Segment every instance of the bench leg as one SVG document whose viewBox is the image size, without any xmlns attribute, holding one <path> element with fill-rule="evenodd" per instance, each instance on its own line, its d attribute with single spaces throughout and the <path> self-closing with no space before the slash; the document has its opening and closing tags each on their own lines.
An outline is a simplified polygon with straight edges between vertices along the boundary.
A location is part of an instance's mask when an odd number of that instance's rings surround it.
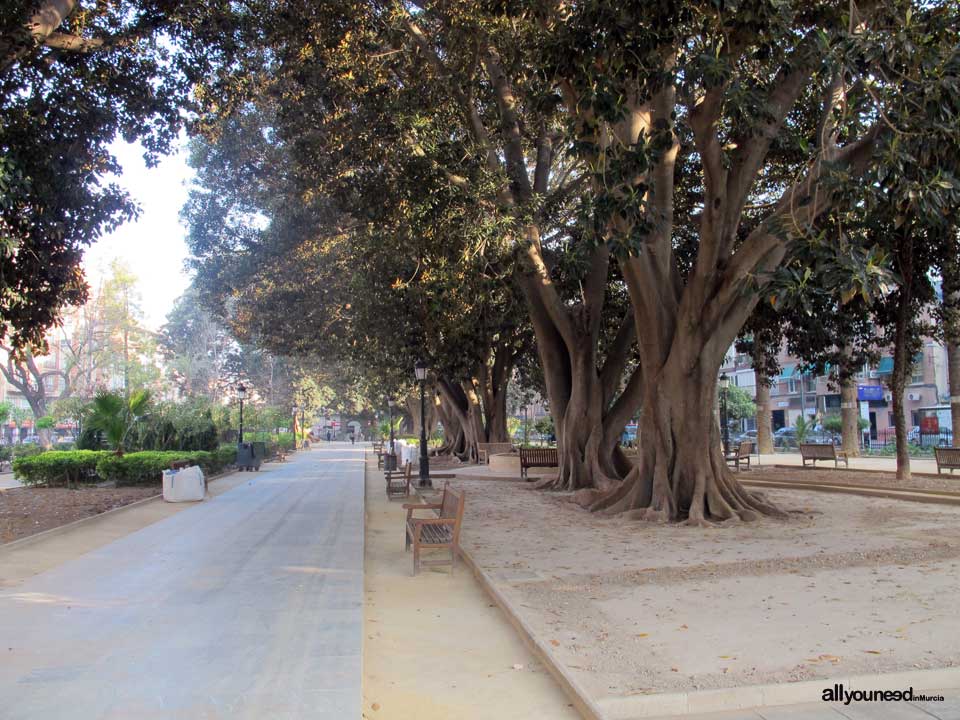
<svg viewBox="0 0 960 720">
<path fill-rule="evenodd" d="M 418 544 L 414 544 L 413 568 L 414 568 L 413 572 L 414 576 L 418 575 L 420 568 L 420 547 Z"/>
<path fill-rule="evenodd" d="M 405 551 L 409 551 L 411 544 L 411 539 L 409 531 L 409 529 L 405 529 Z"/>
<path fill-rule="evenodd" d="M 451 552 L 451 575 L 453 575 L 456 562 L 456 550 L 451 544 L 450 554 Z"/>
</svg>

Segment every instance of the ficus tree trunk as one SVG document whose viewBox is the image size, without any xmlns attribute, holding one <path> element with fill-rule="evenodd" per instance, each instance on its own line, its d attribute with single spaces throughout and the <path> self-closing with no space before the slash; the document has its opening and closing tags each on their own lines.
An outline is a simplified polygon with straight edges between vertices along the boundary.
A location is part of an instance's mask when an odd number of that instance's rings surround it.
<svg viewBox="0 0 960 720">
<path fill-rule="evenodd" d="M 443 377 L 437 382 L 443 406 L 451 418 L 455 420 L 464 437 L 456 452 L 462 460 L 477 461 L 479 443 L 496 442 L 506 442 L 510 439 L 507 427 L 507 396 L 509 382 L 516 358 L 512 349 L 503 344 L 491 349 L 491 356 L 467 378 L 457 381 Z"/>
<path fill-rule="evenodd" d="M 841 420 L 841 437 L 842 451 L 852 458 L 860 455 L 860 437 L 857 383 L 854 375 L 840 380 Z"/>
<path fill-rule="evenodd" d="M 952 257 L 943 269 L 943 320 L 948 369 L 949 398 L 951 411 L 952 431 L 952 445 L 960 448 L 960 238 L 954 236 Z"/>
<path fill-rule="evenodd" d="M 762 370 L 757 370 L 755 374 L 756 382 L 756 417 L 758 454 L 772 454 L 774 450 L 772 427 L 770 380 Z"/>
<path fill-rule="evenodd" d="M 562 302 L 553 288 L 549 272 L 533 228 L 528 231 L 534 236 L 527 254 L 532 271 L 520 277 L 537 340 L 537 348 L 556 432 L 559 464 L 558 474 L 540 482 L 539 487 L 565 491 L 588 491 L 583 496 L 584 503 L 594 497 L 590 492 L 611 490 L 631 470 L 632 464 L 619 449 L 618 440 L 625 426 L 640 408 L 643 372 L 639 364 L 628 372 L 636 336 L 636 326 L 630 313 L 625 317 L 602 362 L 598 355 L 598 344 L 609 266 L 609 252 L 605 246 L 595 247 L 588 260 L 590 270 L 582 284 L 583 290 L 578 303 L 571 305 Z M 622 385 L 625 374 L 629 376 L 626 384 Z"/>
<path fill-rule="evenodd" d="M 903 400 L 908 374 L 911 369 L 912 359 L 909 353 L 912 326 L 914 321 L 912 316 L 913 278 L 913 235 L 906 229 L 897 251 L 898 267 L 901 278 L 895 313 L 894 350 L 893 355 L 894 361 L 890 384 L 894 417 L 896 444 L 897 480 L 909 480 L 911 476 L 910 454 L 909 453 L 905 411 Z"/>
<path fill-rule="evenodd" d="M 727 466 L 722 455 L 720 429 L 716 418 L 717 380 L 723 356 L 733 337 L 720 336 L 708 339 L 698 336 L 697 330 L 679 323 L 660 336 L 667 338 L 673 334 L 666 357 L 657 362 L 652 354 L 643 356 L 645 370 L 639 462 L 620 487 L 597 500 L 591 509 L 609 512 L 625 512 L 628 517 L 658 521 L 684 520 L 700 525 L 710 520 L 753 519 L 763 514 L 781 514 L 780 510 L 760 496 L 742 488 Z"/>
</svg>

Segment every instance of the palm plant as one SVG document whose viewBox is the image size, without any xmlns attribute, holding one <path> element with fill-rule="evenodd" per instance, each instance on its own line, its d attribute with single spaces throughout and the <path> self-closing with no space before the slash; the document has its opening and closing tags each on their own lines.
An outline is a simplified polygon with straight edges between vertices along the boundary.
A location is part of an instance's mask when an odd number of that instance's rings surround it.
<svg viewBox="0 0 960 720">
<path fill-rule="evenodd" d="M 108 443 L 115 451 L 118 456 L 124 453 L 124 444 L 131 428 L 150 403 L 150 394 L 148 390 L 138 390 L 126 400 L 118 394 L 105 391 L 98 392 L 91 404 L 91 414 L 88 422 L 91 427 L 101 432 Z"/>
</svg>

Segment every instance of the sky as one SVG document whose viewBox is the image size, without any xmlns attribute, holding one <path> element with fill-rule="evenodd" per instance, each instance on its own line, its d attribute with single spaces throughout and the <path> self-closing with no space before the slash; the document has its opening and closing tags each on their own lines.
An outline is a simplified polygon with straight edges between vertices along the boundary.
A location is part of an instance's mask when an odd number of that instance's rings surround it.
<svg viewBox="0 0 960 720">
<path fill-rule="evenodd" d="M 185 241 L 186 229 L 178 215 L 187 198 L 188 185 L 194 171 L 187 165 L 186 141 L 180 143 L 179 151 L 166 157 L 155 168 L 146 168 L 139 145 L 117 142 L 111 147 L 124 171 L 118 182 L 139 205 L 141 213 L 138 219 L 125 224 L 89 247 L 84 254 L 84 267 L 91 287 L 96 287 L 100 278 L 108 274 L 108 266 L 114 258 L 124 259 L 137 277 L 147 326 L 154 330 L 159 329 L 177 297 L 181 295 L 191 280 L 183 265 L 188 253 Z"/>
</svg>

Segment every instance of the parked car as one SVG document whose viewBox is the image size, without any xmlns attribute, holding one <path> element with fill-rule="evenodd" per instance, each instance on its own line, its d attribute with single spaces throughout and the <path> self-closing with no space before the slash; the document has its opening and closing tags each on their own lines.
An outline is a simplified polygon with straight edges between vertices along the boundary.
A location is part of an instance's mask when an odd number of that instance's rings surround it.
<svg viewBox="0 0 960 720">
<path fill-rule="evenodd" d="M 32 434 L 27 436 L 22 440 L 22 444 L 35 444 L 39 443 L 39 436 L 35 434 Z"/>
<path fill-rule="evenodd" d="M 795 427 L 783 427 L 774 432 L 774 446 L 784 448 L 798 448 L 797 433 Z M 809 432 L 804 441 L 808 443 L 829 444 L 839 445 L 841 441 L 839 436 L 829 432 Z"/>
</svg>

